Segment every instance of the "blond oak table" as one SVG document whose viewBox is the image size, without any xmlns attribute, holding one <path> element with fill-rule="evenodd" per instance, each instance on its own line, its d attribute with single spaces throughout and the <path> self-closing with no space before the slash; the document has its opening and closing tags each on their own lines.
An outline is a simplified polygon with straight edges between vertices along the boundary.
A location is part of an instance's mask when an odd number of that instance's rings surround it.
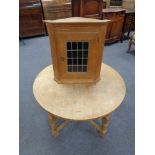
<svg viewBox="0 0 155 155">
<path fill-rule="evenodd" d="M 98 131 L 101 136 L 105 135 L 111 113 L 120 105 L 123 100 L 125 95 L 126 89 L 124 81 L 118 72 L 117 72 L 112 68 L 106 64 L 102 64 L 100 79 L 97 83 L 91 84 L 59 84 L 54 81 L 53 69 L 52 65 L 48 66 L 39 73 L 34 82 L 33 87 L 33 92 L 36 99 L 40 106 L 48 112 L 48 116 L 49 120 L 51 126 L 52 134 L 55 137 L 59 135 L 59 131 L 70 121 L 89 121 Z M 58 117 L 64 119 L 64 121 L 61 125 L 57 126 L 57 121 Z M 102 119 L 101 120 L 101 125 L 97 124 L 94 120 L 98 118 Z"/>
</svg>

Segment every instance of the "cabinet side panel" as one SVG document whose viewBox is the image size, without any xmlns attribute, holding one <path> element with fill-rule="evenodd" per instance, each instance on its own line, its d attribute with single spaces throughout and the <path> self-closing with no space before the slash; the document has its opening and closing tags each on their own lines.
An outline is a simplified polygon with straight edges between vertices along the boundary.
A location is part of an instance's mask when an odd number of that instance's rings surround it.
<svg viewBox="0 0 155 155">
<path fill-rule="evenodd" d="M 59 66 L 57 60 L 58 60 L 57 51 L 58 53 L 56 46 L 55 27 L 50 24 L 47 23 L 46 25 L 47 27 L 49 38 L 51 50 L 51 59 L 53 64 L 54 78 L 57 82 L 58 81 L 60 80 L 59 73 Z"/>
<path fill-rule="evenodd" d="M 98 44 L 98 48 L 99 56 L 98 57 L 96 71 L 95 76 L 95 80 L 98 79 L 98 78 L 100 75 L 102 61 L 104 49 L 105 39 L 107 27 L 107 24 L 106 24 L 102 26 L 100 26 L 99 31 L 100 31 L 99 35 Z"/>
</svg>

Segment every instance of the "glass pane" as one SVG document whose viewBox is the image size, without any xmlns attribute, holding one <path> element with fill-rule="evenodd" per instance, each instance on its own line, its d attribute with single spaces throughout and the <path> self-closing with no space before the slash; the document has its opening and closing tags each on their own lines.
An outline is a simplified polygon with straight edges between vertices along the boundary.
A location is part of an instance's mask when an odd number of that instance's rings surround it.
<svg viewBox="0 0 155 155">
<path fill-rule="evenodd" d="M 82 72 L 82 66 L 78 66 L 78 72 Z"/>
<path fill-rule="evenodd" d="M 72 66 L 68 66 L 68 72 L 72 72 Z"/>
<path fill-rule="evenodd" d="M 122 4 L 122 0 L 110 0 L 110 6 L 121 6 Z"/>
<path fill-rule="evenodd" d="M 82 49 L 82 42 L 78 42 L 78 49 Z"/>
<path fill-rule="evenodd" d="M 84 42 L 83 45 L 84 43 L 84 49 L 88 49 L 88 42 Z"/>
<path fill-rule="evenodd" d="M 73 65 L 77 65 L 77 61 L 79 61 L 77 59 L 73 59 Z"/>
<path fill-rule="evenodd" d="M 77 49 L 77 42 L 72 42 L 72 49 L 75 50 Z"/>
<path fill-rule="evenodd" d="M 72 59 L 68 59 L 67 61 L 68 65 L 72 65 Z"/>
<path fill-rule="evenodd" d="M 83 59 L 83 65 L 87 65 L 87 59 Z"/>
<path fill-rule="evenodd" d="M 88 56 L 88 51 L 83 51 L 83 57 L 87 58 Z"/>
<path fill-rule="evenodd" d="M 87 72 L 87 66 L 83 66 L 83 72 Z"/>
<path fill-rule="evenodd" d="M 73 72 L 77 72 L 77 66 L 73 66 Z"/>
<path fill-rule="evenodd" d="M 67 52 L 67 57 L 70 58 L 72 57 L 71 51 Z"/>
<path fill-rule="evenodd" d="M 71 47 L 71 42 L 67 42 L 67 49 L 69 49 L 70 51 Z"/>
<path fill-rule="evenodd" d="M 80 49 L 78 52 L 78 58 L 82 58 L 82 51 Z"/>
<path fill-rule="evenodd" d="M 78 57 L 77 52 L 78 51 L 73 51 L 73 57 L 76 58 Z"/>
<path fill-rule="evenodd" d="M 78 65 L 82 65 L 82 59 L 78 59 Z"/>
</svg>

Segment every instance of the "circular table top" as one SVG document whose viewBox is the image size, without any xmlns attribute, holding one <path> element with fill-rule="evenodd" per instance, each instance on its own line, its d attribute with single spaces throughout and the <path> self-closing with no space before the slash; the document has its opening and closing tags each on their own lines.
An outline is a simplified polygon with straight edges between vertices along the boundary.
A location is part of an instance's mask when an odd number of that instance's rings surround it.
<svg viewBox="0 0 155 155">
<path fill-rule="evenodd" d="M 100 80 L 96 83 L 92 84 L 59 84 L 54 81 L 53 67 L 51 65 L 42 70 L 38 75 L 35 80 L 33 86 L 33 92 L 36 99 L 42 108 L 48 112 L 54 115 L 65 119 L 74 120 L 86 120 L 99 118 L 111 113 L 120 105 L 125 96 L 126 89 L 124 81 L 118 72 L 117 72 L 112 68 L 106 64 L 102 64 L 100 76 Z"/>
</svg>

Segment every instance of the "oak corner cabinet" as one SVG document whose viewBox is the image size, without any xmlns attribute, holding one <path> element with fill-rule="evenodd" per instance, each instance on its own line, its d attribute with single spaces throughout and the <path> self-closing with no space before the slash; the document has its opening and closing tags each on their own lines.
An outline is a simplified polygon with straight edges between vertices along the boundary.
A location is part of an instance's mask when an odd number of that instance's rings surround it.
<svg viewBox="0 0 155 155">
<path fill-rule="evenodd" d="M 105 6 L 106 4 L 107 3 L 103 2 L 103 0 L 72 0 L 72 16 L 75 17 L 83 17 L 92 18 L 101 19 L 102 15 L 102 10 Z"/>
<path fill-rule="evenodd" d="M 105 8 L 107 9 L 103 9 L 102 14 L 102 19 L 108 19 L 111 21 L 108 23 L 106 36 L 105 43 L 112 43 L 118 41 L 120 41 L 122 39 L 123 31 L 123 26 L 125 14 L 125 9 L 117 8 Z"/>
<path fill-rule="evenodd" d="M 87 18 L 77 17 L 73 17 L 69 18 L 54 20 L 45 20 L 50 40 L 52 58 L 54 74 L 54 78 L 56 82 L 61 83 L 92 83 L 98 81 L 100 78 L 100 72 L 102 60 L 103 49 L 106 31 L 107 24 L 110 20 L 100 20 Z"/>
</svg>

